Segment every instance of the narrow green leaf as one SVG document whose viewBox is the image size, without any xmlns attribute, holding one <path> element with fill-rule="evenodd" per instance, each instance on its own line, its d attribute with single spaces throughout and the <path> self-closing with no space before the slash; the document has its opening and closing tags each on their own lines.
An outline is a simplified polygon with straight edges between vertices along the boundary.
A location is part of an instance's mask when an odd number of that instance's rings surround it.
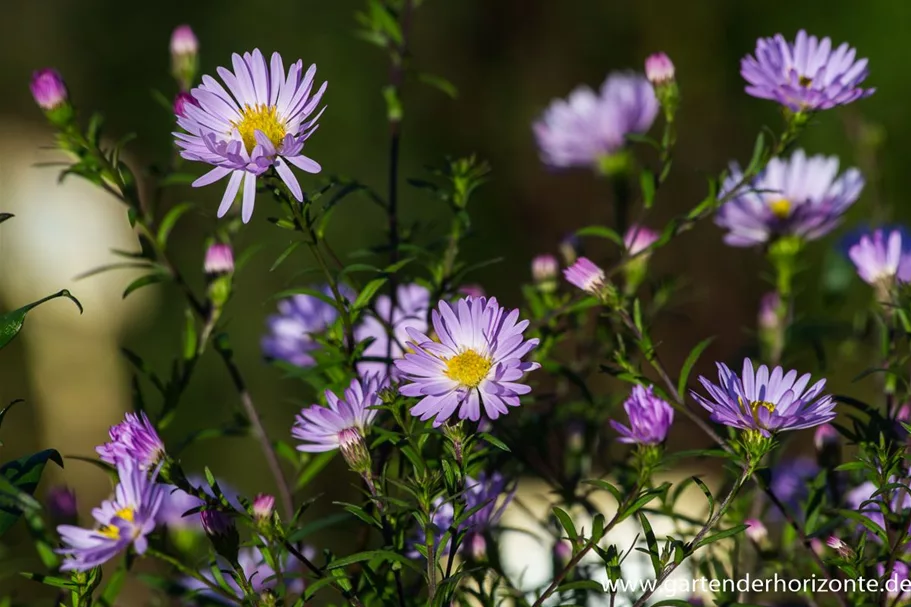
<svg viewBox="0 0 911 607">
<path fill-rule="evenodd" d="M 285 249 L 272 265 L 269 271 L 272 272 L 282 264 L 297 248 L 303 244 L 301 241 L 295 241 Z"/>
<path fill-rule="evenodd" d="M 192 209 L 194 205 L 188 202 L 179 204 L 172 208 L 168 212 L 162 220 L 157 235 L 157 240 L 160 246 L 165 246 L 167 242 L 171 232 L 178 221 L 182 216 Z"/>
<path fill-rule="evenodd" d="M 31 497 L 37 488 L 43 471 L 48 461 L 52 461 L 62 468 L 63 460 L 57 450 L 48 449 L 38 453 L 8 462 L 0 468 L 0 476 L 18 492 Z M 8 490 L 0 491 L 0 537 L 18 520 L 22 513 L 22 509 L 16 504 L 16 495 L 9 495 Z"/>
<path fill-rule="evenodd" d="M 725 530 L 723 530 L 709 536 L 703 538 L 698 542 L 692 546 L 692 550 L 695 550 L 701 547 L 738 534 L 747 528 L 750 525 L 740 524 Z"/>
<path fill-rule="evenodd" d="M 54 299 L 63 297 L 68 299 L 75 303 L 81 315 L 83 311 L 81 303 L 67 290 L 61 290 L 61 291 L 32 303 L 13 311 L 0 316 L 0 349 L 8 345 L 21 329 L 25 321 L 28 312 L 40 305 Z"/>
<path fill-rule="evenodd" d="M 380 288 L 386 283 L 388 279 L 383 277 L 372 280 L 366 284 L 359 294 L 352 307 L 355 312 L 368 306 L 373 297 Z"/>
<path fill-rule="evenodd" d="M 578 537 L 578 533 L 570 516 L 570 515 L 560 508 L 558 507 L 553 507 L 553 512 L 563 528 L 566 532 L 569 539 L 575 541 Z"/>
<path fill-rule="evenodd" d="M 640 176 L 640 186 L 644 204 L 647 209 L 652 207 L 655 197 L 656 190 L 654 174 L 648 170 L 643 170 Z"/>
<path fill-rule="evenodd" d="M 387 550 L 373 550 L 358 553 L 337 559 L 329 564 L 326 568 L 328 570 L 338 569 L 355 563 L 376 560 L 382 562 L 396 562 L 405 566 L 419 574 L 423 574 L 423 569 L 419 563 L 403 555 Z"/>
<path fill-rule="evenodd" d="M 677 387 L 678 394 L 683 397 L 685 391 L 689 376 L 694 366 L 703 352 L 713 341 L 715 337 L 710 337 L 698 343 L 692 350 L 691 350 L 684 363 L 681 369 Z"/>
<path fill-rule="evenodd" d="M 0 213 L 0 223 L 2 223 L 14 217 L 14 215 L 10 213 Z"/>
<path fill-rule="evenodd" d="M 163 282 L 168 278 L 167 274 L 160 272 L 146 275 L 136 279 L 124 290 L 122 298 L 127 298 L 132 293 L 143 287 Z"/>
<path fill-rule="evenodd" d="M 576 231 L 576 236 L 592 236 L 609 239 L 618 245 L 623 246 L 623 238 L 613 230 L 605 226 L 592 225 L 580 229 Z"/>
<path fill-rule="evenodd" d="M 440 91 L 454 100 L 458 97 L 458 90 L 451 82 L 442 77 L 433 74 L 425 73 L 419 73 L 418 76 L 419 81 Z"/>
</svg>

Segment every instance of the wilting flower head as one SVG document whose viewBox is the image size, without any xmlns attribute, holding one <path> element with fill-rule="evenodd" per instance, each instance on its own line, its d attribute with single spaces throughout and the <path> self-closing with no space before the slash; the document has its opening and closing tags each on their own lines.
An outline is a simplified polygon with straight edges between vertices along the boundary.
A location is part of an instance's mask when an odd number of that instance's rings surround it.
<svg viewBox="0 0 911 607">
<path fill-rule="evenodd" d="M 709 395 L 708 399 L 694 392 L 693 397 L 709 412 L 713 421 L 744 430 L 757 432 L 766 438 L 779 431 L 810 428 L 830 421 L 837 416 L 834 412 L 835 400 L 829 395 L 820 396 L 825 385 L 824 378 L 807 389 L 811 376 L 806 374 L 798 378 L 795 370 L 784 373 L 782 367 L 777 367 L 770 373 L 768 367 L 762 364 L 756 372 L 749 358 L 744 360 L 742 374 L 739 378 L 725 363 L 717 363 L 719 378 L 718 386 L 700 375 L 699 380 Z"/>
<path fill-rule="evenodd" d="M 618 437 L 619 442 L 649 445 L 656 445 L 664 442 L 674 418 L 674 410 L 667 402 L 655 395 L 652 386 L 646 387 L 638 385 L 633 387 L 629 398 L 623 403 L 629 419 L 629 427 L 610 419 L 611 426 L 622 436 Z"/>
<path fill-rule="evenodd" d="M 755 97 L 776 101 L 793 112 L 823 110 L 850 103 L 857 99 L 871 95 L 876 89 L 863 89 L 859 86 L 868 75 L 867 59 L 856 60 L 856 51 L 845 42 L 833 51 L 831 40 L 827 37 L 820 40 L 800 30 L 793 44 L 786 41 L 780 33 L 771 38 L 762 38 L 757 41 L 755 56 L 745 56 L 741 62 L 741 74 L 748 83 L 746 92 Z"/>
<path fill-rule="evenodd" d="M 495 472 L 491 474 L 482 473 L 475 479 L 469 477 L 465 479 L 466 490 L 464 497 L 467 511 L 477 508 L 479 509 L 459 525 L 457 530 L 467 532 L 459 551 L 476 552 L 479 546 L 487 547 L 483 539 L 486 532 L 495 527 L 513 497 L 514 491 L 507 490 L 508 480 L 499 473 Z M 444 546 L 440 545 L 444 535 L 451 528 L 454 517 L 454 509 L 451 503 L 438 499 L 430 521 L 435 529 L 436 551 L 441 554 L 449 554 L 452 538 Z M 423 529 L 419 529 L 415 543 L 421 545 L 427 545 Z M 480 554 L 471 554 L 476 558 L 480 558 Z"/>
<path fill-rule="evenodd" d="M 365 316 L 363 320 L 353 331 L 357 342 L 373 339 L 363 352 L 364 357 L 399 359 L 403 354 L 405 345 L 408 341 L 408 329 L 413 329 L 423 333 L 427 331 L 428 325 L 427 320 L 430 303 L 430 292 L 423 286 L 417 284 L 399 285 L 396 291 L 396 301 L 392 316 L 393 337 L 391 345 L 387 328 L 390 318 L 391 298 L 387 295 L 382 295 L 376 298 L 374 312 Z M 385 376 L 390 369 L 388 363 L 381 361 L 363 361 L 358 363 L 357 370 L 362 375 L 374 375 Z"/>
<path fill-rule="evenodd" d="M 252 504 L 252 512 L 255 519 L 264 520 L 270 518 L 274 510 L 275 500 L 274 496 L 266 494 L 258 494 L 255 498 Z"/>
<path fill-rule="evenodd" d="M 858 275 L 866 282 L 872 285 L 890 285 L 894 281 L 904 283 L 911 280 L 911 238 L 900 229 L 887 230 L 877 229 L 871 233 L 861 235 L 848 249 L 848 256 L 855 265 Z"/>
<path fill-rule="evenodd" d="M 199 105 L 195 98 L 188 93 L 184 92 L 179 92 L 175 97 L 173 105 L 173 111 L 176 117 L 186 117 L 185 108 L 188 103 L 189 104 L 194 105 L 198 107 Z"/>
<path fill-rule="evenodd" d="M 539 363 L 523 362 L 522 358 L 538 345 L 539 339 L 525 340 L 523 334 L 529 323 L 526 319 L 519 322 L 519 310 L 507 311 L 499 305 L 496 298 L 462 298 L 453 305 L 442 301 L 432 315 L 432 324 L 439 341 L 435 341 L 415 329 L 407 329 L 414 351 L 395 361 L 397 369 L 408 383 L 399 388 L 401 395 L 422 398 L 410 411 L 424 420 L 434 417 L 434 425 L 439 426 L 458 410 L 458 418 L 479 421 L 483 412 L 491 421 L 508 412 L 508 407 L 520 405 L 519 396 L 531 391 L 530 387 L 520 382 L 525 374 L 540 367 Z"/>
<path fill-rule="evenodd" d="M 224 274 L 233 272 L 234 268 L 234 258 L 232 249 L 230 245 L 221 243 L 214 243 L 206 251 L 204 262 L 204 270 L 206 274 Z"/>
<path fill-rule="evenodd" d="M 646 78 L 654 85 L 658 85 L 666 83 L 673 80 L 675 76 L 675 66 L 668 56 L 662 52 L 658 52 L 648 56 L 645 61 L 645 70 Z"/>
<path fill-rule="evenodd" d="M 144 554 L 148 544 L 146 536 L 154 529 L 156 515 L 163 498 L 163 486 L 155 482 L 156 470 L 151 475 L 131 460 L 124 460 L 117 463 L 119 480 L 113 499 L 105 501 L 91 512 L 98 526 L 92 530 L 69 525 L 60 525 L 57 529 L 64 546 L 56 551 L 66 557 L 61 567 L 61 571 L 86 571 L 103 564 L 132 544 L 138 554 Z"/>
<path fill-rule="evenodd" d="M 555 100 L 533 127 L 543 162 L 553 167 L 597 167 L 603 159 L 622 150 L 626 143 L 626 135 L 644 133 L 649 130 L 660 108 L 652 86 L 642 75 L 631 73 L 611 73 L 597 93 L 585 85 L 574 90 L 566 100 Z"/>
<path fill-rule="evenodd" d="M 110 442 L 96 447 L 96 451 L 102 461 L 114 465 L 126 460 L 134 461 L 139 467 L 147 470 L 155 466 L 165 455 L 165 448 L 154 427 L 144 412 L 125 414 L 124 421 L 114 426 L 109 430 Z"/>
<path fill-rule="evenodd" d="M 282 360 L 300 367 L 312 366 L 315 362 L 311 354 L 321 346 L 312 336 L 323 331 L 337 319 L 338 312 L 334 305 L 315 296 L 307 294 L 298 294 L 277 303 L 279 314 L 270 316 L 267 320 L 269 333 L 262 338 L 261 347 L 264 355 L 270 359 Z M 339 285 L 341 293 L 345 298 L 353 300 L 353 293 L 346 287 Z M 327 285 L 319 290 L 330 299 L 333 293 Z"/>
<path fill-rule="evenodd" d="M 306 452 L 322 452 L 339 448 L 347 437 L 347 431 L 356 430 L 362 441 L 378 412 L 374 407 L 382 403 L 377 393 L 382 386 L 376 375 L 365 378 L 355 378 L 345 392 L 343 398 L 338 398 L 333 392 L 326 390 L 325 395 L 328 406 L 316 405 L 303 409 L 297 417 L 292 432 L 293 437 L 303 442 L 296 449 Z"/>
<path fill-rule="evenodd" d="M 68 487 L 64 486 L 55 486 L 48 490 L 45 501 L 46 507 L 51 517 L 57 521 L 66 521 L 75 520 L 78 512 L 76 496 L 74 491 Z"/>
<path fill-rule="evenodd" d="M 36 104 L 44 110 L 52 110 L 60 106 L 66 102 L 68 98 L 68 93 L 64 82 L 60 74 L 56 69 L 50 68 L 44 68 L 33 73 L 30 85 L 30 89 Z"/>
<path fill-rule="evenodd" d="M 773 158 L 762 173 L 736 192 L 717 212 L 715 223 L 728 231 L 724 240 L 729 245 L 741 247 L 760 245 L 780 236 L 796 236 L 809 240 L 817 239 L 831 231 L 838 224 L 846 210 L 857 200 L 864 186 L 864 180 L 857 168 L 851 168 L 838 176 L 839 163 L 837 157 L 812 156 L 808 158 L 803 150 L 796 150 L 789 160 Z M 739 165 L 732 163 L 730 172 L 722 187 L 719 198 L 728 197 L 744 176 Z"/>
<path fill-rule="evenodd" d="M 638 225 L 631 225 L 624 236 L 624 245 L 630 255 L 637 255 L 652 245 L 659 237 L 658 233 L 644 226 Z"/>
<path fill-rule="evenodd" d="M 591 294 L 598 294 L 601 290 L 604 284 L 605 278 L 605 274 L 603 270 L 585 257 L 580 257 L 574 264 L 563 271 L 566 280 L 575 286 Z"/>
<path fill-rule="evenodd" d="M 276 573 L 266 560 L 259 548 L 249 547 L 238 550 L 237 560 L 245 579 L 249 581 L 255 594 L 260 594 L 276 587 L 278 580 Z M 304 591 L 303 571 L 300 564 L 291 554 L 282 565 L 282 572 L 286 586 L 286 590 L 289 595 L 298 595 Z M 188 576 L 180 581 L 187 590 L 198 591 L 194 594 L 222 604 L 234 604 L 212 590 L 204 582 Z M 225 575 L 224 580 L 238 598 L 242 600 L 245 595 L 232 576 Z M 216 580 L 208 567 L 198 573 L 211 582 Z M 308 545 L 301 552 L 310 559 L 315 558 L 315 550 Z M 230 565 L 219 556 L 217 562 L 220 569 L 231 569 Z"/>
<path fill-rule="evenodd" d="M 309 173 L 318 173 L 321 169 L 319 164 L 301 153 L 305 142 L 315 130 L 322 111 L 311 117 L 321 99 L 326 87 L 325 83 L 312 95 L 316 66 L 312 66 L 302 76 L 303 64 L 300 60 L 291 65 L 286 75 L 281 56 L 274 52 L 269 66 L 258 48 L 250 53 L 232 55 L 234 73 L 222 67 L 217 70 L 228 90 L 209 75 L 203 76 L 201 85 L 190 92 L 202 107 L 184 105 L 185 117 L 178 117 L 177 123 L 187 133 L 175 133 L 181 156 L 188 160 L 204 162 L 216 167 L 192 183 L 194 187 L 208 185 L 231 175 L 217 215 L 223 217 L 231 207 L 243 181 L 242 221 L 248 222 L 252 215 L 256 191 L 256 178 L 273 167 L 297 201 L 303 201 L 303 193 L 289 163 Z"/>
<path fill-rule="evenodd" d="M 762 544 L 768 537 L 768 531 L 764 524 L 757 519 L 750 518 L 743 521 L 747 526 L 745 533 L 750 540 L 757 544 Z"/>
<path fill-rule="evenodd" d="M 769 487 L 773 494 L 793 512 L 800 514 L 800 506 L 809 494 L 808 482 L 817 476 L 820 471 L 819 465 L 812 459 L 808 457 L 798 457 L 791 459 L 786 459 L 776 464 L 771 470 L 771 478 Z"/>
</svg>

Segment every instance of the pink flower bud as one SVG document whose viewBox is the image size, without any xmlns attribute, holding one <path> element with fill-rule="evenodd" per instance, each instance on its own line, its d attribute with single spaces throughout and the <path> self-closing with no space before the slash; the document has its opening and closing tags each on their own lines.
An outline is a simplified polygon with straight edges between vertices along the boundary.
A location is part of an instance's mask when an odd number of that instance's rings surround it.
<svg viewBox="0 0 911 607">
<path fill-rule="evenodd" d="M 36 103 L 44 110 L 52 110 L 66 103 L 68 99 L 68 93 L 64 82 L 58 71 L 52 68 L 46 68 L 34 72 L 30 84 L 31 92 Z"/>
<path fill-rule="evenodd" d="M 170 41 L 170 50 L 172 57 L 179 57 L 183 56 L 196 55 L 199 47 L 198 40 L 189 25 L 180 25 L 173 30 Z"/>
<path fill-rule="evenodd" d="M 231 273 L 234 269 L 234 261 L 233 252 L 231 246 L 227 244 L 215 243 L 210 246 L 206 252 L 204 262 L 204 270 L 207 275 L 214 275 Z"/>
<path fill-rule="evenodd" d="M 258 494 L 254 500 L 252 506 L 252 512 L 255 519 L 262 521 L 270 519 L 274 510 L 275 501 L 275 497 L 267 494 Z"/>
<path fill-rule="evenodd" d="M 654 85 L 664 84 L 673 80 L 675 76 L 675 69 L 674 65 L 668 56 L 662 52 L 650 55 L 645 62 L 645 70 L 647 79 Z"/>
</svg>

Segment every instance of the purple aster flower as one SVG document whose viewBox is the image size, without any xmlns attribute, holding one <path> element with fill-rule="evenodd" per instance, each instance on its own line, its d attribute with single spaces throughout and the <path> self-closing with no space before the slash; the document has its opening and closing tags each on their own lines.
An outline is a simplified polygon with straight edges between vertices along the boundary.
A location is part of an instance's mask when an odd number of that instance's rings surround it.
<svg viewBox="0 0 911 607">
<path fill-rule="evenodd" d="M 117 463 L 119 482 L 115 489 L 114 499 L 105 501 L 91 512 L 98 526 L 92 530 L 70 525 L 60 525 L 57 529 L 64 547 L 56 551 L 66 557 L 61 567 L 61 571 L 86 571 L 103 564 L 132 544 L 138 554 L 144 554 L 148 544 L 146 536 L 155 528 L 156 515 L 164 495 L 163 486 L 155 482 L 157 469 L 151 475 L 132 460 L 127 459 Z"/>
<path fill-rule="evenodd" d="M 172 485 L 163 485 L 164 497 L 157 515 L 157 524 L 174 530 L 189 529 L 204 529 L 199 511 L 188 515 L 185 514 L 204 505 L 203 500 Z M 221 492 L 232 507 L 239 511 L 243 510 L 237 490 L 218 480 L 218 485 Z M 214 493 L 203 476 L 191 475 L 188 479 L 189 484 L 214 498 Z"/>
<path fill-rule="evenodd" d="M 110 428 L 109 433 L 111 441 L 97 447 L 96 450 L 101 460 L 112 465 L 116 465 L 125 460 L 135 461 L 142 469 L 148 470 L 155 466 L 165 455 L 165 448 L 154 427 L 144 412 L 125 414 L 124 421 Z"/>
<path fill-rule="evenodd" d="M 826 382 L 822 379 L 807 389 L 811 376 L 806 374 L 798 378 L 795 370 L 785 373 L 781 367 L 775 367 L 771 374 L 764 364 L 755 373 L 751 360 L 746 358 L 743 364 L 742 376 L 738 377 L 725 363 L 717 363 L 719 378 L 718 386 L 700 375 L 699 380 L 710 396 L 709 400 L 691 390 L 692 396 L 711 413 L 711 419 L 716 422 L 769 437 L 775 432 L 810 428 L 831 421 L 836 415 L 833 410 L 836 403 L 830 395 L 820 396 Z"/>
<path fill-rule="evenodd" d="M 312 66 L 302 76 L 303 64 L 300 60 L 291 65 L 286 75 L 281 56 L 277 52 L 272 55 L 271 64 L 267 65 L 262 53 L 257 49 L 250 53 L 232 55 L 234 72 L 218 67 L 218 72 L 230 92 L 209 75 L 202 76 L 202 85 L 190 91 L 201 107 L 184 105 L 185 117 L 178 117 L 177 123 L 187 133 L 175 133 L 182 158 L 206 163 L 216 167 L 193 183 L 194 188 L 207 185 L 231 175 L 217 215 L 223 217 L 231 207 L 243 181 L 242 221 L 249 222 L 253 211 L 257 178 L 272 166 L 298 202 L 303 200 L 302 190 L 288 163 L 308 173 L 317 173 L 322 169 L 317 162 L 301 154 L 305 142 L 315 130 L 322 111 L 311 117 L 322 97 L 326 87 L 325 83 L 312 95 L 316 66 Z"/>
<path fill-rule="evenodd" d="M 647 57 L 645 61 L 645 70 L 646 78 L 654 85 L 661 85 L 674 80 L 675 74 L 675 66 L 668 56 L 662 52 L 658 52 Z"/>
<path fill-rule="evenodd" d="M 578 288 L 591 294 L 598 294 L 604 286 L 605 274 L 601 268 L 585 257 L 579 257 L 574 264 L 567 268 L 563 272 L 566 280 Z"/>
<path fill-rule="evenodd" d="M 755 56 L 747 56 L 741 60 L 741 74 L 748 83 L 745 91 L 754 97 L 776 101 L 793 112 L 823 110 L 850 103 L 860 98 L 872 95 L 875 89 L 863 89 L 859 86 L 868 75 L 867 59 L 856 60 L 856 51 L 845 42 L 833 51 L 831 40 L 827 37 L 820 40 L 800 30 L 793 44 L 787 42 L 781 34 L 757 40 Z"/>
<path fill-rule="evenodd" d="M 532 388 L 520 382 L 525 374 L 540 367 L 539 363 L 522 361 L 523 357 L 538 345 L 539 339 L 525 340 L 523 334 L 529 323 L 526 319 L 519 322 L 519 310 L 505 311 L 494 298 L 463 298 L 452 305 L 442 301 L 432 315 L 432 324 L 439 341 L 435 341 L 415 329 L 407 329 L 414 351 L 394 362 L 408 384 L 399 387 L 401 395 L 422 398 L 410 411 L 423 420 L 434 418 L 434 426 L 439 426 L 458 410 L 458 418 L 479 421 L 483 411 L 491 421 L 508 412 L 508 406 L 520 406 L 519 396 L 530 392 Z"/>
<path fill-rule="evenodd" d="M 904 601 L 911 598 L 911 585 L 909 585 L 909 577 L 911 577 L 911 569 L 908 564 L 900 560 L 896 560 L 893 564 L 889 578 L 884 581 L 883 588 L 886 593 L 887 597 L 893 601 L 900 599 Z M 877 566 L 877 571 L 880 578 L 886 575 L 885 563 L 879 563 Z"/>
<path fill-rule="evenodd" d="M 278 582 L 275 570 L 270 566 L 259 548 L 249 547 L 238 550 L 237 560 L 244 576 L 250 583 L 254 592 L 258 594 L 275 588 Z M 293 556 L 289 555 L 283 563 L 282 571 L 288 595 L 299 595 L 304 591 L 303 569 Z M 232 604 L 201 581 L 191 577 L 185 577 L 181 583 L 187 590 L 197 591 L 195 594 L 223 604 Z M 224 580 L 239 599 L 244 599 L 244 593 L 231 576 L 225 575 Z M 219 557 L 215 560 L 221 570 L 230 570 L 231 566 L 223 558 Z M 315 558 L 316 554 L 314 548 L 307 546 L 301 552 L 309 559 Z M 209 568 L 200 571 L 201 575 L 209 581 L 216 581 Z"/>
<path fill-rule="evenodd" d="M 66 103 L 68 98 L 68 93 L 64 82 L 59 72 L 52 68 L 46 68 L 34 72 L 30 84 L 30 89 L 33 97 L 38 106 L 44 110 L 52 110 Z"/>
<path fill-rule="evenodd" d="M 325 395 L 328 406 L 314 405 L 301 410 L 292 429 L 293 437 L 303 442 L 296 449 L 306 452 L 323 452 L 340 448 L 344 442 L 351 439 L 348 431 L 355 430 L 360 437 L 364 437 L 378 412 L 374 407 L 382 403 L 378 395 L 381 384 L 377 376 L 372 376 L 365 378 L 355 378 L 345 391 L 343 399 L 338 398 L 332 391 L 326 390 Z"/>
<path fill-rule="evenodd" d="M 626 143 L 626 135 L 644 133 L 649 130 L 659 110 L 659 105 L 652 86 L 643 76 L 630 72 L 610 74 L 598 93 L 586 86 L 581 86 L 574 90 L 566 100 L 555 100 L 533 127 L 543 163 L 553 167 L 597 167 L 604 158 L 622 150 Z"/>
<path fill-rule="evenodd" d="M 857 169 L 851 168 L 838 176 L 839 160 L 835 157 L 814 156 L 808 158 L 803 150 L 796 150 L 789 160 L 773 157 L 764 171 L 739 191 L 719 209 L 714 222 L 728 231 L 724 239 L 728 245 L 742 247 L 760 245 L 780 236 L 796 236 L 809 240 L 820 238 L 836 227 L 845 211 L 858 199 L 865 181 Z M 731 170 L 722 187 L 719 198 L 730 196 L 735 187 L 744 177 L 738 164 L 732 163 Z"/>
<path fill-rule="evenodd" d="M 664 442 L 674 419 L 674 410 L 667 402 L 655 395 L 652 386 L 646 387 L 638 385 L 633 387 L 629 398 L 623 403 L 629 419 L 629 427 L 614 420 L 610 420 L 611 426 L 621 435 L 618 440 L 624 443 L 651 445 L 656 445 Z"/>
<path fill-rule="evenodd" d="M 199 103 L 189 93 L 183 92 L 179 92 L 175 97 L 173 104 L 173 111 L 176 117 L 186 117 L 185 106 L 189 104 L 199 107 Z"/>
<path fill-rule="evenodd" d="M 49 489 L 45 501 L 47 510 L 51 517 L 57 521 L 73 521 L 77 518 L 78 510 L 77 502 L 75 493 L 71 488 L 64 486 L 56 486 Z"/>
<path fill-rule="evenodd" d="M 269 359 L 281 360 L 300 367 L 308 367 L 316 364 L 311 353 L 322 346 L 312 336 L 322 332 L 338 318 L 337 308 L 327 301 L 312 295 L 299 294 L 278 302 L 278 315 L 271 315 L 267 320 L 269 333 L 262 338 L 261 347 L 265 357 Z M 349 300 L 353 300 L 354 296 L 350 289 L 343 285 L 339 285 L 342 296 Z M 320 290 L 330 301 L 333 296 L 329 286 L 324 286 Z"/>
<path fill-rule="evenodd" d="M 889 285 L 894 281 L 905 283 L 911 280 L 911 238 L 900 229 L 894 229 L 888 232 L 882 229 L 877 229 L 868 234 L 860 235 L 848 249 L 848 256 L 854 264 L 859 276 L 866 282 L 872 285 Z"/>
<path fill-rule="evenodd" d="M 769 488 L 778 499 L 788 507 L 789 511 L 801 514 L 800 504 L 809 496 L 808 482 L 816 477 L 820 471 L 818 464 L 812 459 L 808 457 L 798 457 L 779 462 L 772 468 Z"/>
<path fill-rule="evenodd" d="M 399 359 L 404 353 L 404 347 L 408 340 L 408 330 L 413 329 L 422 333 L 426 332 L 428 327 L 428 311 L 430 304 L 430 292 L 423 286 L 417 284 L 399 285 L 396 292 L 396 306 L 392 314 L 393 338 L 390 346 L 387 328 L 390 317 L 391 298 L 386 295 L 377 297 L 373 313 L 365 315 L 362 321 L 354 330 L 355 339 L 360 342 L 373 338 L 362 354 L 366 357 Z M 358 363 L 357 370 L 362 375 L 376 375 L 385 376 L 389 370 L 389 365 L 382 361 L 363 361 Z"/>
<path fill-rule="evenodd" d="M 659 234 L 653 230 L 644 226 L 634 224 L 629 227 L 624 237 L 624 244 L 629 254 L 634 256 L 642 252 L 656 242 L 659 238 Z"/>
<path fill-rule="evenodd" d="M 204 270 L 206 274 L 211 275 L 225 274 L 233 272 L 234 268 L 234 260 L 233 251 L 230 245 L 221 243 L 214 243 L 207 249 L 204 260 Z"/>
<path fill-rule="evenodd" d="M 465 482 L 466 490 L 463 495 L 465 502 L 465 511 L 479 508 L 458 526 L 457 530 L 466 534 L 459 548 L 466 551 L 479 559 L 486 546 L 485 535 L 496 526 L 506 508 L 513 498 L 515 490 L 507 488 L 508 480 L 499 473 L 495 472 L 491 474 L 481 473 L 477 479 L 467 478 Z M 443 537 L 453 524 L 454 510 L 453 504 L 440 498 L 435 502 L 436 508 L 430 517 L 435 533 L 435 550 L 442 554 L 449 554 L 453 538 L 449 537 L 445 546 L 441 545 Z M 418 529 L 412 545 L 426 545 L 426 537 L 423 529 Z M 418 551 L 412 550 L 412 556 L 418 555 Z"/>
</svg>

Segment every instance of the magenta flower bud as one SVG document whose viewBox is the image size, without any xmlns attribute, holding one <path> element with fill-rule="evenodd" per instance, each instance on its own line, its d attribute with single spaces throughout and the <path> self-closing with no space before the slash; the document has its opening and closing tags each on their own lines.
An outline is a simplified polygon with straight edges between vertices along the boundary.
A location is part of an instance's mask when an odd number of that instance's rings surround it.
<svg viewBox="0 0 911 607">
<path fill-rule="evenodd" d="M 185 108 L 189 104 L 199 107 L 198 101 L 187 92 L 180 92 L 175 97 L 173 105 L 173 110 L 176 117 L 186 117 Z"/>
<path fill-rule="evenodd" d="M 231 246 L 227 244 L 215 243 L 210 246 L 206 252 L 204 262 L 204 270 L 207 275 L 218 275 L 231 273 L 234 269 L 234 258 Z"/>
<path fill-rule="evenodd" d="M 559 268 L 559 264 L 557 260 L 553 255 L 548 254 L 544 254 L 535 257 L 532 262 L 532 275 L 535 282 L 539 283 L 553 280 L 557 275 Z"/>
<path fill-rule="evenodd" d="M 835 427 L 830 424 L 825 424 L 818 427 L 814 434 L 814 444 L 818 453 L 838 446 L 839 440 L 839 435 Z"/>
<path fill-rule="evenodd" d="M 831 536 L 827 539 L 826 543 L 830 548 L 834 550 L 843 558 L 851 558 L 854 554 L 853 550 L 842 540 L 835 536 Z"/>
<path fill-rule="evenodd" d="M 237 528 L 232 518 L 225 513 L 218 510 L 206 508 L 200 512 L 200 518 L 205 531 L 217 553 L 225 558 L 230 562 L 235 562 L 238 556 L 239 544 L 239 536 Z"/>
<path fill-rule="evenodd" d="M 177 27 L 173 30 L 170 41 L 170 52 L 173 57 L 197 55 L 199 47 L 198 40 L 193 31 L 189 25 L 184 24 Z"/>
<path fill-rule="evenodd" d="M 459 294 L 469 297 L 474 297 L 479 298 L 485 296 L 485 292 L 484 288 L 480 285 L 476 284 L 471 284 L 467 285 L 464 285 L 458 289 Z"/>
<path fill-rule="evenodd" d="M 911 403 L 904 403 L 898 411 L 896 415 L 896 421 L 908 423 L 911 422 Z"/>
<path fill-rule="evenodd" d="M 645 250 L 658 240 L 659 236 L 658 233 L 644 226 L 633 224 L 627 231 L 624 237 L 624 245 L 627 249 L 630 255 L 635 256 Z"/>
<path fill-rule="evenodd" d="M 52 68 L 46 68 L 34 72 L 30 84 L 30 89 L 36 103 L 44 110 L 48 111 L 56 109 L 67 102 L 68 98 L 68 93 L 64 82 L 58 71 Z"/>
<path fill-rule="evenodd" d="M 271 517 L 274 510 L 275 500 L 274 496 L 266 494 L 258 494 L 254 500 L 252 506 L 252 511 L 254 518 L 260 521 L 267 520 Z"/>
<path fill-rule="evenodd" d="M 645 59 L 645 71 L 647 79 L 655 86 L 667 83 L 675 79 L 675 69 L 674 65 L 668 56 L 664 52 L 659 52 L 651 55 Z"/>
<path fill-rule="evenodd" d="M 487 543 L 483 533 L 470 533 L 467 539 L 467 548 L 472 558 L 475 562 L 481 562 L 485 560 L 487 555 Z"/>
<path fill-rule="evenodd" d="M 825 549 L 825 544 L 818 538 L 812 538 L 809 543 L 812 550 L 816 554 L 820 557 L 824 555 Z"/>
<path fill-rule="evenodd" d="M 746 519 L 744 522 L 747 526 L 745 533 L 748 538 L 753 542 L 757 544 L 762 544 L 768 537 L 768 530 L 762 522 L 756 519 Z"/>
<path fill-rule="evenodd" d="M 595 295 L 599 294 L 604 286 L 605 278 L 605 274 L 603 270 L 585 257 L 580 257 L 573 265 L 563 271 L 565 277 L 568 282 L 582 290 Z"/>
<path fill-rule="evenodd" d="M 764 295 L 760 302 L 758 317 L 758 325 L 761 330 L 772 331 L 776 329 L 778 325 L 778 310 L 780 303 L 780 296 L 775 292 L 769 292 Z"/>
<path fill-rule="evenodd" d="M 562 566 L 564 566 L 572 559 L 573 553 L 573 548 L 571 542 L 565 539 L 558 539 L 553 548 L 554 559 Z"/>
<path fill-rule="evenodd" d="M 56 521 L 74 521 L 77 516 L 77 504 L 75 492 L 67 486 L 56 486 L 49 489 L 45 501 L 47 510 L 51 517 Z"/>
</svg>

